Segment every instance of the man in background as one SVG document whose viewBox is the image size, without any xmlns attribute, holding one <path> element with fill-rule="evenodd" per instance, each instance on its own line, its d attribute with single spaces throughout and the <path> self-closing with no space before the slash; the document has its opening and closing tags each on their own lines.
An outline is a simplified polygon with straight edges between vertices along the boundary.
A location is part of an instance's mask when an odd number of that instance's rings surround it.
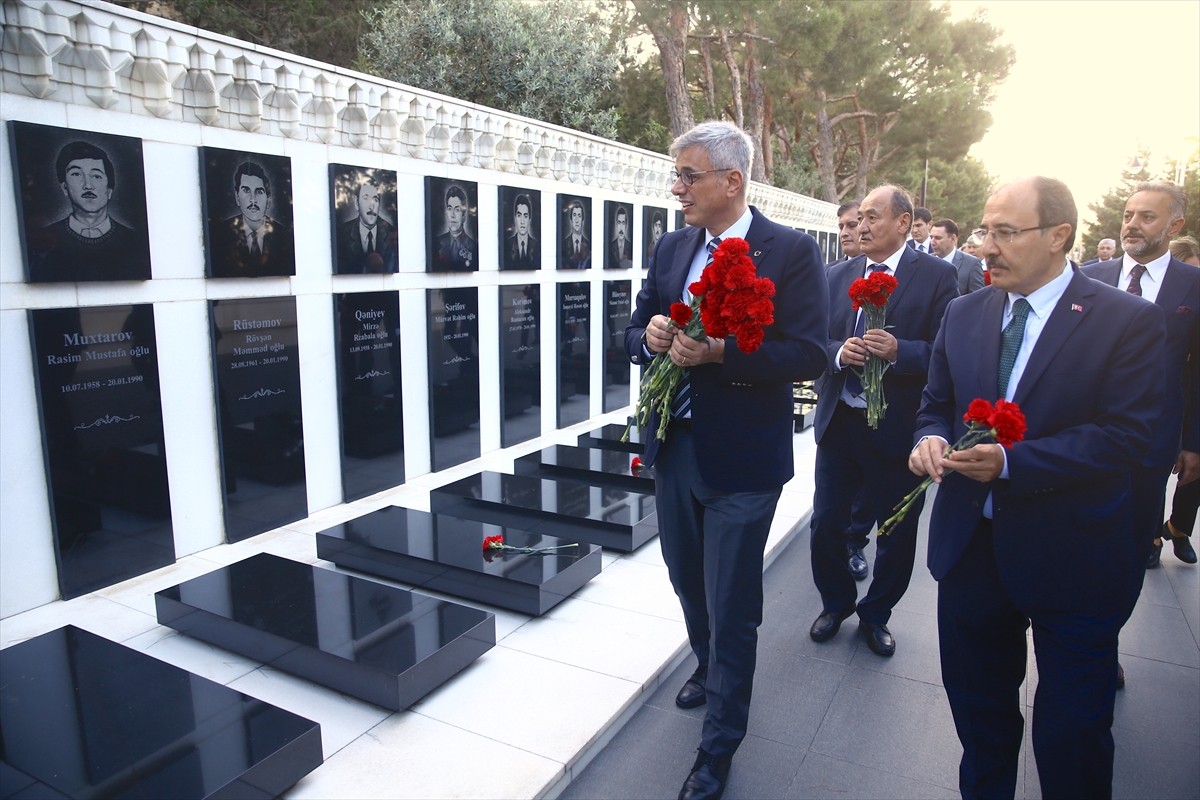
<svg viewBox="0 0 1200 800">
<path fill-rule="evenodd" d="M 979 259 L 959 250 L 957 246 L 959 229 L 956 223 L 950 219 L 941 219 L 931 225 L 929 238 L 934 254 L 954 265 L 958 274 L 958 290 L 960 297 L 985 286 L 982 264 Z"/>
<path fill-rule="evenodd" d="M 1110 238 L 1105 238 L 1100 240 L 1097 246 L 1097 257 L 1086 262 L 1082 265 L 1085 266 L 1109 261 L 1113 259 L 1116 251 L 1116 242 Z"/>
<path fill-rule="evenodd" d="M 916 207 L 913 212 L 911 231 L 911 237 L 908 241 L 908 245 L 917 251 L 932 255 L 931 244 L 928 239 L 929 230 L 932 219 L 932 215 L 928 208 Z"/>
</svg>

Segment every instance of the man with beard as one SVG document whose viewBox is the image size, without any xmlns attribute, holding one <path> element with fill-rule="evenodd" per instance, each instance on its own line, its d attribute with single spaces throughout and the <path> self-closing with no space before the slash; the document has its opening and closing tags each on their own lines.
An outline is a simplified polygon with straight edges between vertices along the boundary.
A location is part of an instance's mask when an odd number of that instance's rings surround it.
<svg viewBox="0 0 1200 800">
<path fill-rule="evenodd" d="M 68 216 L 42 229 L 31 249 L 30 278 L 31 282 L 98 280 L 145 280 L 151 278 L 147 240 L 110 216 L 109 205 L 117 183 L 112 161 L 102 149 L 88 142 L 74 141 L 63 146 L 56 160 L 56 173 L 60 187 L 72 207 Z"/>
<path fill-rule="evenodd" d="M 466 192 L 455 183 L 447 188 L 445 196 L 445 219 L 447 230 L 438 236 L 435 243 L 434 262 L 434 272 L 458 272 L 473 271 L 477 269 L 478 255 L 477 243 L 466 231 L 466 222 L 470 209 Z"/>
<path fill-rule="evenodd" d="M 1030 628 L 1038 677 L 1032 712 L 1032 743 L 1043 798 L 1111 797 L 1114 744 L 1111 733 L 1116 686 L 1117 633 L 1133 609 L 1144 570 L 1135 557 L 1130 473 L 1146 452 L 1159 411 L 1163 315 L 1155 306 L 1087 278 L 1066 258 L 1074 243 L 1078 210 L 1063 182 L 1037 176 L 1010 183 L 987 199 L 979 234 L 993 284 L 948 305 L 931 357 L 909 461 L 913 473 L 939 483 L 929 524 L 928 567 L 938 583 L 938 636 L 942 679 L 962 748 L 958 785 L 963 798 L 1014 798 L 1025 726 L 1020 687 L 1026 677 Z M 1018 404 L 1027 428 L 1010 449 L 988 441 L 955 453 L 946 450 L 967 431 L 964 415 L 976 399 L 990 404 L 1002 399 Z M 1047 554 L 1049 547 L 1079 556 L 1066 563 Z"/>
<path fill-rule="evenodd" d="M 397 243 L 394 226 L 380 217 L 380 194 L 378 184 L 369 180 L 360 185 L 354 196 L 356 216 L 340 224 L 338 232 L 338 274 L 397 272 L 396 247 Z"/>
<path fill-rule="evenodd" d="M 528 194 L 523 193 L 516 195 L 513 204 L 513 234 L 506 239 L 505 250 L 506 260 L 503 268 L 515 270 L 532 270 L 540 267 L 540 243 L 532 234 L 532 202 Z"/>
<path fill-rule="evenodd" d="M 1183 189 L 1165 180 L 1139 183 L 1125 205 L 1121 235 L 1124 256 L 1081 268 L 1092 279 L 1123 289 L 1157 305 L 1166 316 L 1165 363 L 1158 386 L 1163 400 L 1162 412 L 1154 424 L 1153 444 L 1133 476 L 1135 530 L 1140 554 L 1148 569 L 1158 565 L 1163 544 L 1159 535 L 1165 508 L 1165 489 L 1171 471 L 1178 474 L 1181 486 L 1200 477 L 1200 299 L 1200 272 L 1170 256 L 1169 241 L 1184 227 L 1187 197 Z"/>
<path fill-rule="evenodd" d="M 875 571 L 865 596 L 859 602 L 854 576 L 847 571 L 846 531 L 850 525 L 854 499 L 864 488 L 877 524 L 887 520 L 896 504 L 919 483 L 907 467 L 916 412 L 926 377 L 929 355 L 946 306 L 957 294 L 957 273 L 946 261 L 905 246 L 914 208 L 905 190 L 886 184 L 869 193 L 859 208 L 860 255 L 828 270 L 830 312 L 826 348 L 830 366 L 817 382 L 815 490 L 811 526 L 811 555 L 814 581 L 821 595 L 822 610 L 809 629 L 810 638 L 819 643 L 833 639 L 844 620 L 857 612 L 860 630 L 872 652 L 887 658 L 894 654 L 896 643 L 887 625 L 893 609 L 908 587 L 915 555 L 919 506 L 886 537 L 877 537 Z M 883 270 L 898 281 L 887 305 L 885 329 L 865 329 L 866 312 L 854 309 L 848 291 L 855 280 Z M 882 379 L 887 411 L 875 430 L 867 423 L 865 391 L 858 374 L 871 354 L 890 364 Z"/>
<path fill-rule="evenodd" d="M 258 163 L 247 161 L 239 164 L 233 178 L 234 196 L 240 213 L 216 225 L 212 233 L 213 245 L 212 277 L 247 277 L 295 275 L 292 229 L 269 216 L 272 194 L 270 178 Z"/>
</svg>

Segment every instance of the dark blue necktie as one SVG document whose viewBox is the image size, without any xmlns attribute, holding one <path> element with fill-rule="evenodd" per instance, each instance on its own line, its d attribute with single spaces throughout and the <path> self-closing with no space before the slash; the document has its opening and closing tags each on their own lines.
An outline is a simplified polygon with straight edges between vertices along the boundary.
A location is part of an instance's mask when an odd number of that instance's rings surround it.
<svg viewBox="0 0 1200 800">
<path fill-rule="evenodd" d="M 846 387 L 852 396 L 857 397 L 862 393 L 863 389 L 859 375 L 853 369 L 849 369 L 846 379 Z M 859 311 L 853 336 L 859 338 L 863 336 L 865 332 L 866 316 L 865 310 L 860 309 Z M 869 273 L 884 271 L 888 268 L 886 264 L 872 264 L 869 267 Z"/>
<path fill-rule="evenodd" d="M 671 408 L 671 416 L 676 418 L 686 416 L 690 411 L 690 373 L 685 369 L 682 373 Z M 720 237 L 714 237 L 707 245 L 708 252 L 705 267 L 712 263 L 715 251 L 721 242 Z"/>
<path fill-rule="evenodd" d="M 1014 304 L 1010 321 L 1003 331 L 998 370 L 998 395 L 1002 398 L 1007 397 L 1007 388 L 1011 375 L 1022 341 L 1027 317 L 1031 309 L 1029 302 L 1023 298 L 1019 298 Z"/>
</svg>

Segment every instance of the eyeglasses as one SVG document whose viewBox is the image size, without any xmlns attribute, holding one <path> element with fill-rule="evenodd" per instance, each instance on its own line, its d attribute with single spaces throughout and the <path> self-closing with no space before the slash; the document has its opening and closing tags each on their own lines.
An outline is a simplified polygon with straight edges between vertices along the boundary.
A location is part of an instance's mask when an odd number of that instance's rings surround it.
<svg viewBox="0 0 1200 800">
<path fill-rule="evenodd" d="M 972 231 L 972 235 L 978 239 L 980 244 L 984 243 L 989 235 L 993 237 L 998 243 L 1002 241 L 1010 243 L 1014 240 L 1016 236 L 1026 232 L 1045 229 L 1053 226 L 1047 225 L 1014 230 L 1004 229 L 989 230 L 985 228 L 979 228 Z"/>
<path fill-rule="evenodd" d="M 682 181 L 684 185 L 689 187 L 693 185 L 699 177 L 712 173 L 731 171 L 736 168 L 722 168 L 696 172 L 689 171 L 681 172 L 673 169 L 670 174 L 672 186 L 677 181 Z"/>
</svg>

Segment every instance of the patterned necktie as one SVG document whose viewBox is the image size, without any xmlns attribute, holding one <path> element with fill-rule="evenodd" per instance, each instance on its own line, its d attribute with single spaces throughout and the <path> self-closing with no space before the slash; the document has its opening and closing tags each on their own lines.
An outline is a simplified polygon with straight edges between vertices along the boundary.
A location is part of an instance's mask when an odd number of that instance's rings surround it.
<svg viewBox="0 0 1200 800">
<path fill-rule="evenodd" d="M 1140 282 L 1140 278 L 1147 270 L 1144 265 L 1138 263 L 1133 267 L 1128 285 L 1126 291 L 1131 294 L 1138 296 L 1142 296 L 1142 290 Z"/>
<path fill-rule="evenodd" d="M 1007 397 L 1008 383 L 1022 343 L 1026 321 L 1031 308 L 1029 302 L 1025 298 L 1020 298 L 1014 303 L 1011 320 L 1003 330 L 998 372 L 998 393 L 1000 397 Z"/>
<path fill-rule="evenodd" d="M 690 373 L 685 369 L 677 386 L 676 394 L 671 407 L 671 416 L 676 418 L 685 416 L 690 410 Z M 718 237 L 714 237 L 707 245 L 708 254 L 705 263 L 705 267 L 712 263 L 715 251 L 722 240 Z"/>
<path fill-rule="evenodd" d="M 852 396 L 858 397 L 863 391 L 860 376 L 852 369 L 847 371 L 846 382 L 846 387 Z M 859 338 L 863 336 L 865 332 L 866 316 L 865 311 L 860 309 L 855 327 L 853 336 Z M 881 272 L 887 270 L 887 264 L 871 264 L 869 267 L 869 273 Z"/>
</svg>

